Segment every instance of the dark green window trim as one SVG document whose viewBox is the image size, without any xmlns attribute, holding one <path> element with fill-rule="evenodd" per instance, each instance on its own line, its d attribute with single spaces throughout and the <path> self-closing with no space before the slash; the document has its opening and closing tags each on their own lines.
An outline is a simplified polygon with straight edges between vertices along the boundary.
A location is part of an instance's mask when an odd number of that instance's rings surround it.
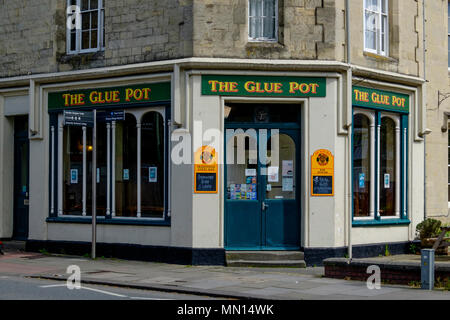
<svg viewBox="0 0 450 320">
<path fill-rule="evenodd" d="M 113 218 L 97 217 L 96 224 L 113 225 L 125 225 L 148 226 L 171 226 L 170 219 L 162 220 L 151 220 L 143 218 L 124 219 L 118 218 Z M 47 223 L 53 223 L 90 224 L 92 223 L 92 217 L 48 217 L 46 220 Z"/>
<path fill-rule="evenodd" d="M 352 199 L 352 227 L 376 226 L 397 225 L 406 225 L 410 224 L 408 209 L 408 165 L 409 161 L 408 157 L 409 147 L 409 134 L 408 121 L 409 115 L 402 112 L 397 112 L 390 110 L 383 110 L 357 106 L 353 106 L 352 113 L 352 123 L 354 123 L 354 108 L 373 112 L 375 117 L 375 191 L 375 213 L 373 219 L 367 219 L 369 218 L 359 220 L 354 218 L 354 205 Z M 401 191 L 400 198 L 400 218 L 396 217 L 392 219 L 386 218 L 382 219 L 378 214 L 378 206 L 379 186 L 378 157 L 378 141 L 379 139 L 377 127 L 381 124 L 381 113 L 389 113 L 397 115 L 399 117 L 400 125 L 400 177 L 401 181 L 400 186 Z M 354 129 L 352 126 L 352 149 L 351 156 L 352 166 L 351 193 L 353 198 L 353 139 Z M 406 132 L 406 144 L 405 146 L 404 132 Z"/>
</svg>

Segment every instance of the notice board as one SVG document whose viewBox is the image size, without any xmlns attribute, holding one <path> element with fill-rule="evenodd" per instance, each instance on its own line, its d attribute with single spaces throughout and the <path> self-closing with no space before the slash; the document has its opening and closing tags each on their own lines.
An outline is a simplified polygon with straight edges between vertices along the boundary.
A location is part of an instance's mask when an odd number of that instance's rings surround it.
<svg viewBox="0 0 450 320">
<path fill-rule="evenodd" d="M 325 149 L 320 149 L 315 152 L 311 157 L 311 196 L 334 196 L 334 157 L 330 151 Z"/>
<path fill-rule="evenodd" d="M 217 154 L 214 148 L 207 146 L 203 146 L 197 150 L 194 156 L 194 193 L 218 193 L 218 181 L 217 177 L 218 173 Z"/>
</svg>

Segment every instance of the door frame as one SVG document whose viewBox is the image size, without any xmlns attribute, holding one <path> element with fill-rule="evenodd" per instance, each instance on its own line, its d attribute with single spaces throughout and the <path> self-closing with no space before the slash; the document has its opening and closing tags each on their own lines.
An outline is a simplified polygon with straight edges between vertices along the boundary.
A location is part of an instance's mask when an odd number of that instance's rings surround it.
<svg viewBox="0 0 450 320">
<path fill-rule="evenodd" d="M 303 241 L 305 235 L 303 231 L 307 229 L 303 227 L 306 220 L 304 217 L 304 201 L 308 200 L 303 194 L 308 187 L 307 182 L 303 183 L 306 170 L 303 166 L 307 165 L 307 159 L 302 159 L 305 150 L 304 146 L 307 142 L 304 137 L 304 130 L 305 108 L 309 105 L 307 99 L 270 99 L 270 100 L 258 98 L 242 98 L 238 100 L 232 99 L 221 99 L 224 138 L 223 139 L 224 146 L 223 163 L 223 177 L 222 184 L 224 188 L 222 194 L 223 204 L 222 202 L 223 214 L 223 242 L 225 250 L 234 251 L 243 251 L 247 250 L 260 251 L 266 251 L 281 250 L 285 251 L 302 249 Z M 256 247 L 228 247 L 227 242 L 228 230 L 226 214 L 227 184 L 226 146 L 227 144 L 225 131 L 228 129 L 241 129 L 245 130 L 250 128 L 257 129 L 275 129 L 298 130 L 298 138 L 296 142 L 296 168 L 297 173 L 296 175 L 297 183 L 296 194 L 298 201 L 298 246 L 294 247 L 278 247 L 274 248 L 262 246 Z M 241 122 L 227 123 L 224 114 L 225 107 L 226 103 L 259 104 L 285 104 L 298 105 L 298 109 L 299 119 L 297 123 L 282 123 L 278 122 L 260 123 Z M 264 229 L 261 234 L 261 238 L 266 233 Z M 261 202 L 260 196 L 257 202 Z M 258 156 L 258 166 L 259 164 L 259 154 Z"/>
</svg>

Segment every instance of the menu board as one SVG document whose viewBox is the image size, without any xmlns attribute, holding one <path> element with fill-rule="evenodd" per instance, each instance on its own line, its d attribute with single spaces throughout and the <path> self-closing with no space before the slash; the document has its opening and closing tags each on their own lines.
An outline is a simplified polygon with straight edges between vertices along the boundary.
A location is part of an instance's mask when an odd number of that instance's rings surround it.
<svg viewBox="0 0 450 320">
<path fill-rule="evenodd" d="M 195 188 L 196 192 L 217 192 L 217 174 L 213 173 L 197 172 L 195 178 L 196 184 Z"/>
<path fill-rule="evenodd" d="M 333 176 L 313 176 L 313 184 L 312 186 L 314 195 L 329 195 L 333 193 Z"/>
<path fill-rule="evenodd" d="M 217 182 L 218 171 L 217 158 L 217 154 L 214 148 L 207 146 L 201 146 L 196 152 L 194 156 L 194 193 L 218 193 Z"/>
</svg>

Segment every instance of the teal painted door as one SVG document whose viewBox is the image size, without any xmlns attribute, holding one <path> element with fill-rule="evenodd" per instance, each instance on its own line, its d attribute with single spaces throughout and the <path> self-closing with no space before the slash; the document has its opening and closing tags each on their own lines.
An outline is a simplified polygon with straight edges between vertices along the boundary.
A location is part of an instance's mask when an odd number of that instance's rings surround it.
<svg viewBox="0 0 450 320">
<path fill-rule="evenodd" d="M 263 126 L 259 125 L 257 129 L 239 129 L 228 126 L 226 134 L 226 164 L 225 172 L 226 180 L 225 221 L 225 245 L 228 250 L 294 250 L 300 248 L 300 221 L 299 180 L 300 174 L 299 150 L 299 128 L 277 128 L 274 124 Z"/>
</svg>

